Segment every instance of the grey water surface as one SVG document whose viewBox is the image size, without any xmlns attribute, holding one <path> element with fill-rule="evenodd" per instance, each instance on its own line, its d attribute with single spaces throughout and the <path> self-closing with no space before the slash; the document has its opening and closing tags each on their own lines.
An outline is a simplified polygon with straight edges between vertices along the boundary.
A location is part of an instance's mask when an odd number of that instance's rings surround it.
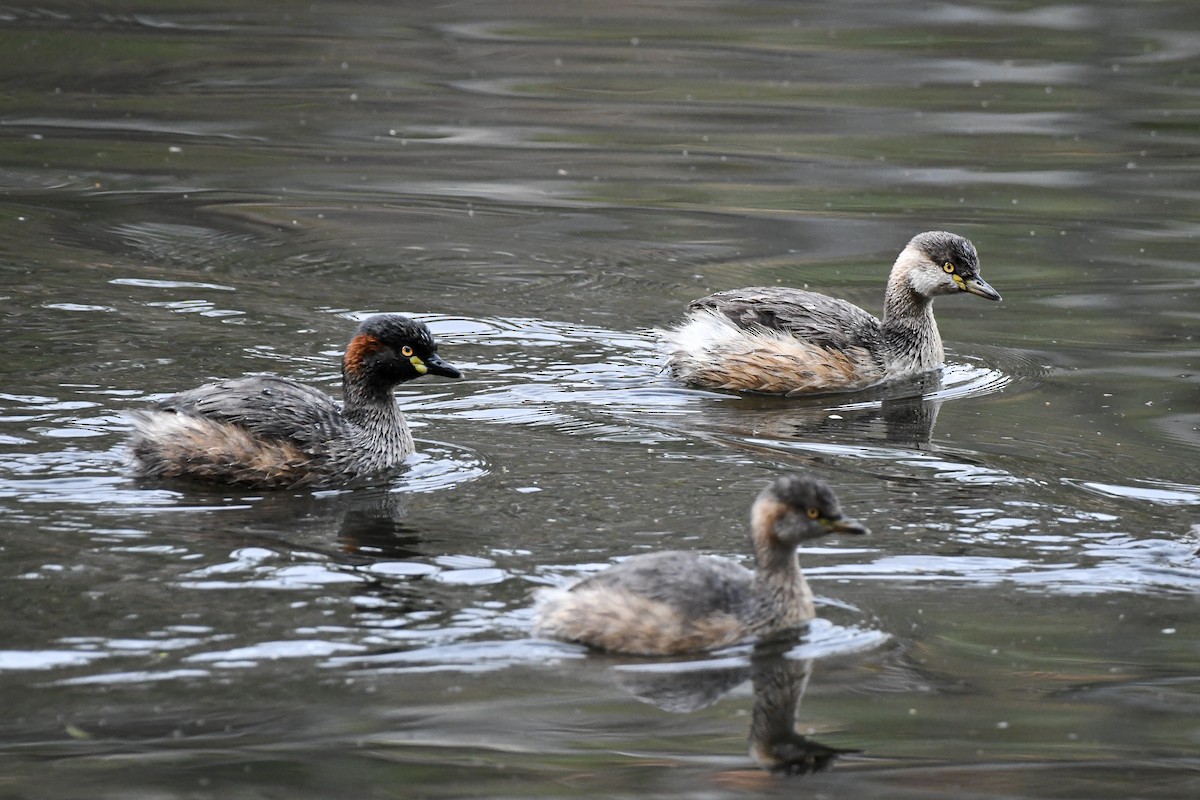
<svg viewBox="0 0 1200 800">
<path fill-rule="evenodd" d="M 1196 798 L 1200 793 L 1200 12 L 1195 3 L 639 2 L 47 2 L 0 7 L 0 797 L 697 797 Z M 398 392 L 421 447 L 406 474 L 389 485 L 323 492 L 248 492 L 140 483 L 128 475 L 122 448 L 128 410 L 213 378 L 272 372 L 338 391 L 338 359 L 356 319 L 382 310 L 427 320 L 465 380 L 421 379 Z M 789 469 L 827 478 L 872 537 L 828 540 L 801 552 L 822 616 L 806 639 L 781 655 L 741 649 L 668 662 L 597 655 L 530 636 L 530 595 L 640 551 L 681 547 L 745 559 L 748 504 L 767 479 Z M 971 237 L 1001 304 L 962 295 L 936 303 L 950 364 L 928 381 L 853 394 L 791 400 L 684 390 L 663 373 L 652 330 L 678 320 L 688 300 L 718 289 L 778 283 L 826 291 L 878 313 L 888 265 L 912 234 L 938 227 Z"/>
</svg>

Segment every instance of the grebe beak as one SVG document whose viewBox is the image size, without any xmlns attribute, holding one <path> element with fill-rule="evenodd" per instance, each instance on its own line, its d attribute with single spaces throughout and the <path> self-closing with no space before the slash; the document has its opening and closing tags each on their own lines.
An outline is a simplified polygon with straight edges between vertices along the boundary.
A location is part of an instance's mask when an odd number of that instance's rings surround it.
<svg viewBox="0 0 1200 800">
<path fill-rule="evenodd" d="M 421 373 L 427 372 L 433 374 L 455 379 L 463 377 L 461 371 L 444 360 L 436 354 L 432 354 L 421 360 L 425 370 L 418 369 Z"/>
<path fill-rule="evenodd" d="M 863 524 L 855 520 L 843 517 L 837 519 L 829 520 L 829 528 L 831 532 L 838 533 L 858 535 L 870 534 L 870 530 Z"/>
<path fill-rule="evenodd" d="M 984 280 L 979 275 L 971 278 L 962 280 L 959 284 L 962 290 L 989 300 L 998 301 L 1002 299 L 1000 294 Z"/>
</svg>

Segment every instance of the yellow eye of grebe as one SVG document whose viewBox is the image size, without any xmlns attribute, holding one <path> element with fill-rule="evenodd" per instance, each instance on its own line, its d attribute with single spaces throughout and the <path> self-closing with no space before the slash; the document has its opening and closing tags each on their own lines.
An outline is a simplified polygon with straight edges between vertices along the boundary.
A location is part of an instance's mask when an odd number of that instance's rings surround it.
<svg viewBox="0 0 1200 800">
<path fill-rule="evenodd" d="M 955 268 L 954 264 L 950 262 L 946 262 L 943 266 L 943 270 L 947 273 L 951 273 L 955 272 Z"/>
<path fill-rule="evenodd" d="M 401 349 L 402 354 L 406 357 L 411 357 L 414 352 L 412 347 L 407 345 L 403 345 Z"/>
<path fill-rule="evenodd" d="M 816 508 L 808 508 L 806 514 L 811 519 L 817 519 L 820 514 L 819 510 Z"/>
</svg>

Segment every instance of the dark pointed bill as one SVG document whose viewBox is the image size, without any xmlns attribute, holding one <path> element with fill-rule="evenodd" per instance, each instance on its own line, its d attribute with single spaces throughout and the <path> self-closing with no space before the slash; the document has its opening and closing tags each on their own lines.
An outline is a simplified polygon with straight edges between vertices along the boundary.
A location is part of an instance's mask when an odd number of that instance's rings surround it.
<svg viewBox="0 0 1200 800">
<path fill-rule="evenodd" d="M 836 533 L 861 535 L 870 533 L 869 529 L 861 523 L 853 519 L 843 517 L 830 521 L 830 530 Z"/>
<path fill-rule="evenodd" d="M 427 368 L 429 373 L 451 378 L 462 378 L 462 372 L 444 360 L 436 354 L 431 354 L 422 360 Z"/>
<path fill-rule="evenodd" d="M 978 276 L 964 280 L 962 286 L 965 291 L 989 300 L 997 301 L 1001 300 L 1001 295 L 983 279 Z"/>
</svg>

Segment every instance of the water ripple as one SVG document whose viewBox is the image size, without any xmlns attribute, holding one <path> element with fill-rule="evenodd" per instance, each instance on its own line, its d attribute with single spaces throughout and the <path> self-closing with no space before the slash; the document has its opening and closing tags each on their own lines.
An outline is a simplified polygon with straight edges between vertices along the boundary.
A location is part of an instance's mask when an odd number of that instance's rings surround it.
<svg viewBox="0 0 1200 800">
<path fill-rule="evenodd" d="M 1141 480 L 1133 485 L 1114 484 L 1072 479 L 1063 479 L 1066 483 L 1103 496 L 1113 498 L 1142 501 L 1153 504 L 1168 506 L 1200 506 L 1200 487 L 1179 483 L 1161 481 Z"/>
<path fill-rule="evenodd" d="M 805 567 L 809 577 L 858 581 L 893 581 L 903 583 L 952 583 L 975 587 L 989 585 L 1011 584 L 1022 591 L 1065 595 L 1126 593 L 1137 594 L 1174 594 L 1193 595 L 1200 591 L 1200 559 L 1193 541 L 1139 540 L 1119 534 L 1076 534 L 1067 553 L 1060 547 L 1043 548 L 1044 560 L 1006 556 L 988 556 L 916 554 L 887 555 L 870 562 Z"/>
</svg>

